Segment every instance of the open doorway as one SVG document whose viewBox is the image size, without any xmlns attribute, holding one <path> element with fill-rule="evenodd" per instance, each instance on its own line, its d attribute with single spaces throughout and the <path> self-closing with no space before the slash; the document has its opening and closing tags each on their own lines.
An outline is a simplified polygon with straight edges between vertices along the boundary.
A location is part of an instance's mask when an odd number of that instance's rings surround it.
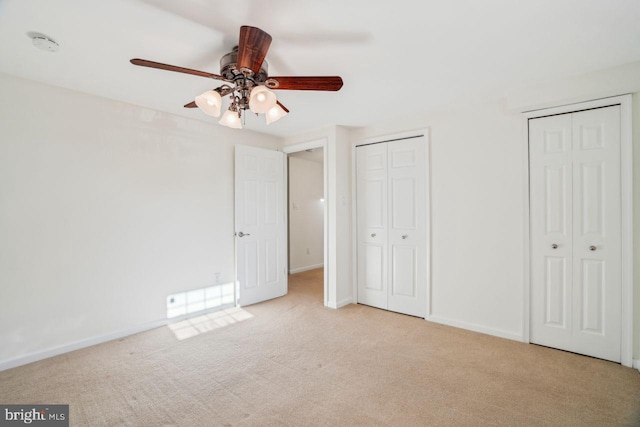
<svg viewBox="0 0 640 427">
<path fill-rule="evenodd" d="M 326 304 L 325 268 L 326 240 L 325 163 L 324 146 L 320 145 L 288 153 L 287 167 L 288 175 L 287 189 L 288 193 L 288 267 L 290 292 L 296 288 L 300 292 L 313 294 Z"/>
</svg>

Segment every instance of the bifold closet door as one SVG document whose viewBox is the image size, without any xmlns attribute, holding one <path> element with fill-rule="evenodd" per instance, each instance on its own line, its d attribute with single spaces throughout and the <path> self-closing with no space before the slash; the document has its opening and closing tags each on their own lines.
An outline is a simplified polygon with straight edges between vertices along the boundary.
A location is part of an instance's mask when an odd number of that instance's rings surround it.
<svg viewBox="0 0 640 427">
<path fill-rule="evenodd" d="M 531 220 L 531 342 L 614 361 L 620 362 L 621 324 L 621 204 L 620 169 L 620 106 L 614 106 L 529 120 Z"/>
<path fill-rule="evenodd" d="M 388 143 L 388 229 L 389 273 L 388 309 L 394 311 L 421 317 L 426 317 L 426 271 L 427 262 L 426 246 L 427 242 L 426 227 L 426 146 L 422 137 Z"/>
<path fill-rule="evenodd" d="M 427 250 L 426 195 L 426 143 L 423 137 L 357 147 L 357 175 L 358 302 L 376 307 L 421 317 L 426 315 Z"/>
<path fill-rule="evenodd" d="M 381 143 L 357 147 L 356 173 L 357 177 L 357 266 L 358 302 L 380 308 L 386 309 L 388 304 L 387 290 L 388 286 L 388 238 L 387 234 L 388 222 L 387 144 Z"/>
</svg>

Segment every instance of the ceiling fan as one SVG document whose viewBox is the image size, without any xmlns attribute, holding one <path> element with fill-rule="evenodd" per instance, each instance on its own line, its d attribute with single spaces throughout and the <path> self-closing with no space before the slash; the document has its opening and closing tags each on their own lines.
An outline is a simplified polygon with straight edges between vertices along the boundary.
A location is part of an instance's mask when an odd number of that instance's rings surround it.
<svg viewBox="0 0 640 427">
<path fill-rule="evenodd" d="M 224 84 L 195 97 L 195 101 L 185 104 L 185 108 L 199 108 L 206 114 L 216 117 L 220 115 L 223 97 L 230 95 L 231 104 L 218 123 L 233 128 L 242 128 L 242 112 L 248 109 L 257 114 L 265 114 L 267 125 L 287 115 L 289 110 L 277 100 L 276 95 L 270 90 L 295 90 L 338 91 L 343 85 L 342 77 L 336 76 L 281 76 L 273 77 L 268 75 L 268 63 L 264 60 L 273 38 L 269 34 L 258 28 L 249 26 L 241 26 L 238 46 L 220 59 L 220 75 L 136 58 L 129 61 L 135 65 L 201 76 L 225 82 Z"/>
</svg>

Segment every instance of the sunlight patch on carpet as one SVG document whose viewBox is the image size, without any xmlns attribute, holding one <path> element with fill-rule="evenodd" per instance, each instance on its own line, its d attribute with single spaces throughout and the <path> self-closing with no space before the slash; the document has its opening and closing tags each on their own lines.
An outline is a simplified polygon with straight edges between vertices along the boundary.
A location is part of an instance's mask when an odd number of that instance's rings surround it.
<svg viewBox="0 0 640 427">
<path fill-rule="evenodd" d="M 210 309 L 234 303 L 234 283 L 226 283 L 204 288 L 191 290 L 170 295 L 167 298 L 167 318 L 169 319 Z"/>
<path fill-rule="evenodd" d="M 238 323 L 254 316 L 240 308 L 234 307 L 228 309 L 188 319 L 168 325 L 169 328 L 174 334 L 178 340 L 184 340 L 208 332 Z"/>
</svg>

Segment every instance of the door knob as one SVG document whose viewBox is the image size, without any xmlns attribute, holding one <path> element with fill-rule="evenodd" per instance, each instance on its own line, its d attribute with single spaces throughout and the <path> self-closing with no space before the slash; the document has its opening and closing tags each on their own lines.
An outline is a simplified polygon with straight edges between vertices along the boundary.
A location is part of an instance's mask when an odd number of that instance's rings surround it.
<svg viewBox="0 0 640 427">
<path fill-rule="evenodd" d="M 590 252 L 591 251 L 595 251 L 596 250 L 596 246 L 593 246 L 593 245 L 589 247 Z"/>
<path fill-rule="evenodd" d="M 376 233 L 372 233 L 371 236 L 372 237 L 376 237 Z"/>
<path fill-rule="evenodd" d="M 251 234 L 246 233 L 248 234 L 246 234 L 241 231 L 237 233 L 238 237 L 250 236 L 249 235 Z"/>
<path fill-rule="evenodd" d="M 403 238 L 401 239 L 405 239 L 409 236 L 405 234 L 405 235 L 400 236 Z"/>
<path fill-rule="evenodd" d="M 558 245 L 554 243 L 554 244 L 551 245 L 552 249 L 557 249 L 558 247 Z"/>
</svg>

